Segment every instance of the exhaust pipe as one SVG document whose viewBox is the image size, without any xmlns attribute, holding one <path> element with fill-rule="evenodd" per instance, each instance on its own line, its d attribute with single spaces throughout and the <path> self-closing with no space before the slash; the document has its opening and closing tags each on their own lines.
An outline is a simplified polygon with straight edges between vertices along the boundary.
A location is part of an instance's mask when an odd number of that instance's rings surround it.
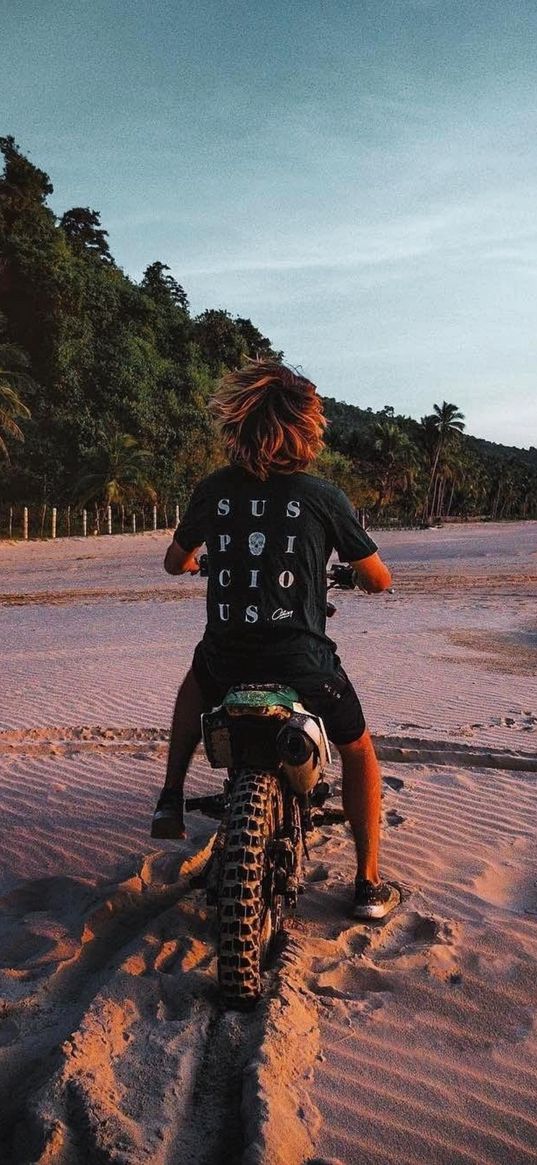
<svg viewBox="0 0 537 1165">
<path fill-rule="evenodd" d="M 294 722 L 292 716 L 280 731 L 276 739 L 277 755 L 291 787 L 297 795 L 305 795 L 312 790 L 322 773 L 325 752 L 323 736 L 317 722 L 309 717 Z"/>
</svg>

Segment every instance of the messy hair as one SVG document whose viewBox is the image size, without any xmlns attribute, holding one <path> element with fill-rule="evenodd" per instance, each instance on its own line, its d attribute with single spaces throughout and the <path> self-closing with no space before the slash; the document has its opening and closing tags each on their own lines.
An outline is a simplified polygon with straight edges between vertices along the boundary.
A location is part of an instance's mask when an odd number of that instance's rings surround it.
<svg viewBox="0 0 537 1165">
<path fill-rule="evenodd" d="M 249 360 L 245 366 L 224 376 L 211 400 L 210 407 L 230 462 L 240 465 L 264 481 L 270 472 L 289 474 L 303 470 L 317 455 L 323 447 L 323 433 L 327 423 L 315 385 L 292 369 L 275 361 Z"/>
</svg>

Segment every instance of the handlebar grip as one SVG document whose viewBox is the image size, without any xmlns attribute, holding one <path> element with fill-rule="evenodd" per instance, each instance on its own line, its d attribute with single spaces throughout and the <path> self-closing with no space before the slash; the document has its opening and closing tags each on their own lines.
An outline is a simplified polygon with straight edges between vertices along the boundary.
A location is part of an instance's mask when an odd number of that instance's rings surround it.
<svg viewBox="0 0 537 1165">
<path fill-rule="evenodd" d="M 334 563 L 330 569 L 329 576 L 333 583 L 333 585 L 339 589 L 347 589 L 351 590 L 356 588 L 358 584 L 358 579 L 356 573 L 352 567 L 348 564 Z"/>
</svg>

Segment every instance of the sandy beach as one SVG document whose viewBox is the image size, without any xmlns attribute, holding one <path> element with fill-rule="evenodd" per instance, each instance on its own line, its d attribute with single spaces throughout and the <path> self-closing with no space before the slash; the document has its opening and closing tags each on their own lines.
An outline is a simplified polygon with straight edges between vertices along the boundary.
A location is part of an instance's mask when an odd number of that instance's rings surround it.
<svg viewBox="0 0 537 1165">
<path fill-rule="evenodd" d="M 537 620 L 537 523 L 471 524 L 421 531 L 380 531 L 375 539 L 394 573 L 395 593 L 378 596 L 342 594 L 330 627 L 346 669 L 357 687 L 384 766 L 382 873 L 402 887 L 403 905 L 379 926 L 355 925 L 349 915 L 354 853 L 346 824 L 323 826 L 312 838 L 306 885 L 281 953 L 266 976 L 266 996 L 253 1015 L 224 1014 L 217 997 L 213 918 L 190 879 L 204 864 L 213 829 L 209 820 L 190 814 L 186 842 L 151 842 L 148 825 L 163 775 L 173 700 L 204 626 L 204 581 L 169 578 L 161 569 L 167 533 L 0 544 L 0 798 L 3 842 L 0 854 L 0 1160 L 15 1165 L 329 1165 L 522 1165 L 537 1161 L 535 979 L 537 948 Z M 217 788 L 221 780 L 198 752 L 186 788 L 192 794 Z M 333 765 L 334 804 L 338 804 L 339 766 Z"/>
</svg>

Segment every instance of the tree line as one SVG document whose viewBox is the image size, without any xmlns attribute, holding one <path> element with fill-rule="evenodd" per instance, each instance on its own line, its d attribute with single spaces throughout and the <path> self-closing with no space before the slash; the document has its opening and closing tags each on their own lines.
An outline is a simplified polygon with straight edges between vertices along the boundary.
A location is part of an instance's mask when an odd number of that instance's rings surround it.
<svg viewBox="0 0 537 1165">
<path fill-rule="evenodd" d="M 0 183 L 0 500 L 11 505 L 94 506 L 97 513 L 112 504 L 183 504 L 196 481 L 223 461 L 206 405 L 217 378 L 249 357 L 284 358 L 249 319 L 231 315 L 226 309 L 209 309 L 193 317 L 186 292 L 160 259 L 149 264 L 139 284 L 130 279 L 115 262 L 98 212 L 88 207 L 71 207 L 59 219 L 47 204 L 53 189 L 49 176 L 26 158 L 12 137 L 0 138 L 5 167 Z M 325 398 L 325 408 L 330 421 L 326 447 L 314 470 L 341 485 L 357 506 L 368 508 L 377 520 L 416 522 L 451 516 L 487 515 L 494 518 L 537 517 L 537 449 L 518 450 L 465 436 L 463 416 L 455 403 L 442 402 L 420 421 L 396 415 L 390 405 L 377 412 Z"/>
<path fill-rule="evenodd" d="M 367 507 L 377 520 L 398 521 L 406 524 L 427 523 L 440 519 L 482 517 L 494 520 L 537 518 L 537 450 L 534 446 L 526 450 L 494 443 L 465 434 L 464 418 L 457 405 L 446 401 L 434 405 L 431 413 L 418 420 L 398 414 L 388 405 L 378 412 L 325 398 L 325 408 L 331 422 L 328 437 L 330 457 L 340 485 L 351 493 L 356 505 Z"/>
</svg>

